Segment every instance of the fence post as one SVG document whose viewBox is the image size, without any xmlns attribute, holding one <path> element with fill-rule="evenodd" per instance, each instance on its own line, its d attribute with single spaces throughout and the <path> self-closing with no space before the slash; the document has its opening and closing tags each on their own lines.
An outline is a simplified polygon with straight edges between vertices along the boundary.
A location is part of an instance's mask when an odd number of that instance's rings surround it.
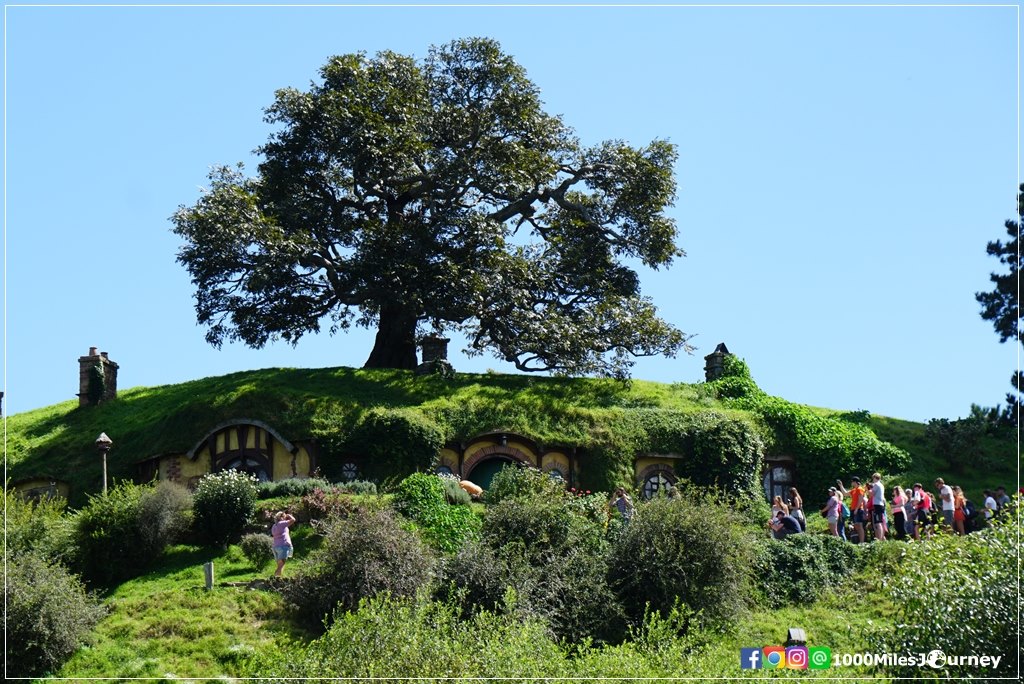
<svg viewBox="0 0 1024 684">
<path fill-rule="evenodd" d="M 214 578 L 214 565 L 212 561 L 203 564 L 205 580 L 205 589 L 209 591 L 213 588 Z"/>
</svg>

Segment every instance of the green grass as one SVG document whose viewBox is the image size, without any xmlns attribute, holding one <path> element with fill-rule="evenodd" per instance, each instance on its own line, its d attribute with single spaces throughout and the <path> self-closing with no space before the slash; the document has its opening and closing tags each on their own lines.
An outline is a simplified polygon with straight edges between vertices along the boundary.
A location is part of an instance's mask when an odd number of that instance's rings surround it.
<svg viewBox="0 0 1024 684">
<path fill-rule="evenodd" d="M 223 586 L 271 576 L 273 563 L 260 571 L 253 570 L 236 546 L 223 551 L 191 546 L 176 546 L 169 550 L 157 568 L 147 574 L 124 583 L 103 598 L 110 612 L 94 630 L 91 644 L 79 650 L 58 673 L 58 677 L 81 678 L 87 677 L 148 678 L 238 677 L 246 674 L 245 665 L 250 655 L 257 651 L 289 649 L 294 642 L 313 638 L 289 618 L 279 594 L 271 591 L 250 590 L 242 586 Z M 204 589 L 203 563 L 214 562 L 215 586 L 210 592 Z M 295 543 L 303 544 L 299 534 Z"/>
<path fill-rule="evenodd" d="M 443 415 L 456 432 L 452 437 L 465 440 L 476 429 L 502 429 L 520 431 L 542 442 L 587 445 L 628 409 L 657 408 L 688 412 L 712 409 L 741 417 L 747 414 L 726 409 L 699 385 L 661 383 L 636 380 L 628 385 L 608 379 L 538 377 L 525 375 L 459 374 L 448 380 L 435 376 L 418 376 L 410 371 L 339 368 L 317 369 L 274 369 L 241 372 L 159 387 L 139 387 L 120 392 L 118 399 L 95 407 L 79 407 L 72 401 L 7 417 L 7 475 L 14 481 L 35 476 L 60 477 L 72 484 L 71 505 L 77 507 L 101 487 L 101 470 L 93 442 L 102 431 L 115 440 L 107 461 L 111 480 L 134 478 L 137 462 L 159 454 L 188 451 L 216 425 L 229 419 L 246 418 L 267 422 L 290 440 L 314 437 L 317 412 L 340 409 L 352 416 L 375 407 L 411 407 L 436 416 Z M 986 437 L 981 447 L 997 467 L 954 472 L 931 448 L 924 436 L 924 424 L 871 415 L 867 422 L 879 437 L 909 452 L 914 464 L 900 479 L 931 482 L 937 475 L 962 485 L 976 502 L 983 487 L 1004 484 L 1009 487 L 1017 480 L 1016 436 Z M 836 414 L 828 409 L 816 409 L 825 414 Z"/>
</svg>

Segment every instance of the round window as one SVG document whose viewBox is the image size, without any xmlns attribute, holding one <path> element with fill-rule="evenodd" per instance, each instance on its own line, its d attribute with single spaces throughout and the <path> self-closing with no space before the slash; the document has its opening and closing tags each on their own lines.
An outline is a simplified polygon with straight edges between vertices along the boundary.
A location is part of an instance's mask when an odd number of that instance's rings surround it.
<svg viewBox="0 0 1024 684">
<path fill-rule="evenodd" d="M 348 462 L 342 465 L 341 472 L 342 478 L 346 481 L 350 481 L 354 480 L 358 477 L 359 473 L 357 465 L 351 462 Z"/>
<path fill-rule="evenodd" d="M 642 491 L 645 499 L 652 499 L 660 493 L 667 494 L 673 484 L 673 480 L 666 471 L 656 471 L 647 477 L 644 481 Z"/>
</svg>

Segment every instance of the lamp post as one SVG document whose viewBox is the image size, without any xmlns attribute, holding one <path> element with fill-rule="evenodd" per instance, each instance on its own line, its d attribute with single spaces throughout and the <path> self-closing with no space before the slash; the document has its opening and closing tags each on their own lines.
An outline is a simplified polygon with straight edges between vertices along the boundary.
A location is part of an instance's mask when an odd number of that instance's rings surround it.
<svg viewBox="0 0 1024 684">
<path fill-rule="evenodd" d="M 102 458 L 103 474 L 103 494 L 107 495 L 107 455 L 113 443 L 111 439 L 104 433 L 101 433 L 95 441 L 95 446 L 100 453 Z"/>
</svg>

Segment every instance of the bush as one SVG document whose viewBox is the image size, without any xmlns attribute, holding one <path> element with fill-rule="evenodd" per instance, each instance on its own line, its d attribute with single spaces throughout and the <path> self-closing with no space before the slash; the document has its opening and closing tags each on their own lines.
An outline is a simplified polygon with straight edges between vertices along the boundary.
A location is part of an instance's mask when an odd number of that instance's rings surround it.
<svg viewBox="0 0 1024 684">
<path fill-rule="evenodd" d="M 571 497 L 562 492 L 557 498 L 536 494 L 505 499 L 487 509 L 481 534 L 482 544 L 469 544 L 444 566 L 445 586 L 455 587 L 464 608 L 495 610 L 511 607 L 525 619 L 542 620 L 556 638 L 576 643 L 590 639 L 604 642 L 620 638 L 625 628 L 622 611 L 607 581 L 606 543 L 603 537 L 605 517 L 604 505 L 597 514 L 591 503 L 600 497 Z M 510 603 L 505 596 L 510 587 L 515 593 L 515 600 Z"/>
<path fill-rule="evenodd" d="M 403 529 L 394 515 L 386 510 L 373 511 L 360 508 L 353 511 L 346 519 L 330 519 L 326 524 L 322 547 L 311 554 L 293 581 L 285 585 L 284 596 L 297 607 L 301 617 L 313 625 L 332 619 L 335 609 L 354 610 L 362 599 L 386 593 L 396 597 L 413 595 L 431 579 L 433 572 L 433 557 L 415 535 Z"/>
<path fill-rule="evenodd" d="M 705 494 L 690 491 L 675 499 L 658 499 L 639 505 L 631 521 L 613 542 L 610 565 L 610 581 L 615 592 L 636 624 L 642 622 L 646 605 L 666 617 L 679 599 L 695 612 L 702 612 L 700 619 L 702 623 L 722 623 L 735 621 L 744 608 L 749 589 L 748 574 L 751 563 L 750 541 L 736 514 L 720 502 Z"/>
<path fill-rule="evenodd" d="M 190 497 L 184 489 L 168 482 L 156 487 L 121 483 L 108 490 L 108 494 L 91 497 L 87 505 L 74 517 L 75 556 L 72 563 L 87 581 L 103 584 L 110 584 L 138 575 L 150 566 L 187 526 L 187 513 Z"/>
<path fill-rule="evenodd" d="M 944 663 L 943 677 L 958 678 L 1017 677 L 1020 655 L 1018 637 L 1019 624 L 1024 623 L 1024 605 L 1018 593 L 1021 518 L 1017 517 L 965 537 L 938 535 L 925 544 L 908 544 L 898 572 L 883 579 L 883 589 L 896 608 L 895 628 L 878 629 L 870 635 L 870 644 L 881 652 L 923 654 L 938 650 L 949 656 L 975 654 L 1001 657 L 998 668 L 982 668 L 976 665 Z M 885 670 L 892 676 L 909 677 L 920 676 L 919 666 L 896 667 Z M 938 617 L 939 622 L 932 627 L 923 626 L 924 622 Z"/>
<path fill-rule="evenodd" d="M 267 659 L 275 674 L 297 682 L 303 677 L 318 678 L 326 677 L 359 680 L 387 677 L 389 681 L 410 678 L 434 681 L 482 677 L 549 677 L 559 674 L 564 659 L 558 646 L 546 637 L 543 624 L 522 621 L 513 615 L 497 616 L 490 613 L 479 613 L 466 620 L 460 619 L 457 609 L 444 603 L 417 598 L 380 597 L 362 602 L 356 611 L 340 615 L 326 633 L 286 665 Z"/>
<path fill-rule="evenodd" d="M 253 517 L 257 498 L 257 481 L 255 477 L 236 470 L 226 470 L 220 472 L 208 474 L 201 479 L 195 491 L 193 504 L 194 524 L 197 532 L 208 543 L 224 547 L 238 540 Z"/>
<path fill-rule="evenodd" d="M 790 536 L 783 540 L 765 539 L 758 546 L 755 564 L 755 570 L 768 603 L 773 608 L 781 607 L 787 603 L 804 604 L 817 600 L 827 589 L 837 587 L 844 578 L 860 568 L 860 548 L 831 535 L 800 534 Z"/>
<path fill-rule="evenodd" d="M 6 676 L 11 677 L 37 677 L 52 673 L 72 655 L 105 612 L 97 600 L 87 594 L 81 582 L 61 566 L 50 562 L 37 553 L 26 553 L 7 558 L 4 592 L 6 647 Z"/>
<path fill-rule="evenodd" d="M 378 491 L 375 483 L 370 481 L 362 480 L 353 480 L 336 484 L 335 487 L 338 491 L 355 495 L 376 495 Z"/>
<path fill-rule="evenodd" d="M 270 535 L 259 533 L 251 533 L 243 536 L 239 545 L 243 554 L 256 571 L 263 569 L 268 563 L 274 559 L 273 544 L 273 539 Z"/>
<path fill-rule="evenodd" d="M 495 505 L 507 499 L 515 499 L 528 498 L 538 495 L 542 496 L 561 497 L 565 492 L 565 488 L 562 482 L 554 480 L 536 468 L 524 467 L 512 464 L 508 464 L 501 468 L 494 476 L 489 487 L 484 496 L 485 502 L 489 505 Z"/>
<path fill-rule="evenodd" d="M 74 552 L 73 531 L 73 519 L 64 514 L 65 500 L 61 498 L 43 499 L 38 501 L 24 500 L 15 490 L 5 489 L 4 518 L 6 534 L 6 549 L 8 554 L 16 556 L 32 550 L 53 561 L 70 562 Z"/>
<path fill-rule="evenodd" d="M 258 484 L 257 493 L 258 498 L 262 500 L 279 497 L 300 497 L 310 493 L 317 488 L 326 489 L 332 485 L 322 478 L 289 478 L 284 480 L 263 482 Z"/>
<path fill-rule="evenodd" d="M 393 503 L 397 510 L 417 523 L 423 531 L 425 540 L 434 547 L 445 552 L 455 552 L 467 539 L 476 537 L 481 523 L 469 507 L 450 505 L 447 500 L 443 478 L 436 475 L 416 473 L 402 480 L 397 487 Z"/>
<path fill-rule="evenodd" d="M 347 450 L 366 453 L 367 471 L 370 477 L 379 480 L 396 475 L 403 476 L 416 471 L 428 468 L 446 441 L 445 433 L 437 423 L 416 410 L 384 408 L 379 407 L 368 410 L 361 418 L 347 438 Z"/>
<path fill-rule="evenodd" d="M 343 517 L 348 515 L 356 506 L 352 503 L 350 495 L 342 491 L 340 487 L 332 486 L 326 489 L 317 488 L 301 498 L 301 503 L 305 519 L 322 519 L 332 517 Z"/>
<path fill-rule="evenodd" d="M 451 505 L 457 505 L 470 506 L 472 502 L 470 494 L 460 486 L 460 481 L 458 477 L 441 475 L 439 476 L 444 487 L 444 495 L 447 502 Z"/>
<path fill-rule="evenodd" d="M 185 487 L 169 481 L 161 481 L 154 487 L 143 492 L 139 504 L 139 520 L 140 540 L 148 555 L 156 559 L 167 546 L 180 540 L 187 532 L 191 523 L 192 495 Z"/>
</svg>

